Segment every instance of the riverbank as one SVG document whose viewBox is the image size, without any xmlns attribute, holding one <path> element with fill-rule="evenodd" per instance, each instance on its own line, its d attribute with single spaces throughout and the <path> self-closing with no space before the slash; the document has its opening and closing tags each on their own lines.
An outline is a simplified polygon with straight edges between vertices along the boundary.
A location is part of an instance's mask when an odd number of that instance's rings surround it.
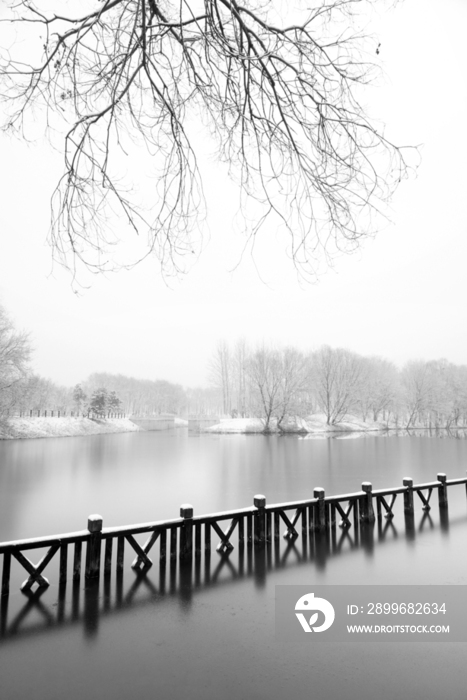
<svg viewBox="0 0 467 700">
<path fill-rule="evenodd" d="M 314 414 L 306 419 L 298 418 L 288 420 L 278 429 L 275 422 L 271 423 L 268 433 L 276 433 L 322 435 L 324 436 L 336 433 L 346 433 L 381 432 L 387 430 L 388 426 L 384 422 L 366 421 L 350 415 L 345 420 L 332 425 L 327 425 L 325 414 Z M 239 434 L 259 434 L 265 432 L 263 421 L 257 417 L 256 418 L 221 419 L 219 423 L 203 430 L 203 432 L 214 433 Z"/>
<path fill-rule="evenodd" d="M 139 431 L 139 427 L 127 418 L 99 420 L 95 419 L 68 417 L 26 417 L 22 418 L 11 418 L 4 423 L 0 423 L 0 439 L 20 439 L 35 438 L 80 436 L 97 434 L 130 432 Z"/>
</svg>

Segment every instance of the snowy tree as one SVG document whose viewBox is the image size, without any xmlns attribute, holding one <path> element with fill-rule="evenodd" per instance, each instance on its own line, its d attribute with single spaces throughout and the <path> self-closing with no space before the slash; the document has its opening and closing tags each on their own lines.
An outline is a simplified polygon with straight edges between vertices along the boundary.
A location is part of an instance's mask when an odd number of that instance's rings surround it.
<svg viewBox="0 0 467 700">
<path fill-rule="evenodd" d="M 365 371 L 364 364 L 360 356 L 346 349 L 340 348 L 334 349 L 328 346 L 324 346 L 312 354 L 312 379 L 318 402 L 326 417 L 327 424 L 331 425 L 340 421 L 357 405 Z"/>
<path fill-rule="evenodd" d="M 15 403 L 21 382 L 25 380 L 29 369 L 29 362 L 31 355 L 31 348 L 29 336 L 26 332 L 17 331 L 13 323 L 2 306 L 0 306 L 0 416 L 8 412 Z"/>
<path fill-rule="evenodd" d="M 81 384 L 77 384 L 73 390 L 73 399 L 76 410 L 80 414 L 87 398 L 87 396 L 82 387 Z"/>
</svg>

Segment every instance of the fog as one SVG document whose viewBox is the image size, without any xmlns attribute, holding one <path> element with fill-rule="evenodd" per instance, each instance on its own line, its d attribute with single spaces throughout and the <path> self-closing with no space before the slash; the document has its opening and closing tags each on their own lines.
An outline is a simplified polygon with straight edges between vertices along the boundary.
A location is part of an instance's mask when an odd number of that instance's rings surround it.
<svg viewBox="0 0 467 700">
<path fill-rule="evenodd" d="M 51 252 L 45 241 L 49 224 L 49 199 L 60 170 L 61 156 L 44 141 L 30 146 L 2 136 L 0 179 L 2 202 L 0 213 L 0 300 L 20 327 L 32 332 L 35 372 L 69 386 L 95 371 L 119 372 L 137 377 L 162 378 L 189 386 L 207 383 L 207 361 L 218 340 L 245 337 L 253 344 L 264 340 L 290 343 L 305 350 L 325 344 L 345 347 L 366 355 L 380 355 L 400 364 L 411 358 L 443 358 L 462 364 L 467 356 L 467 334 L 463 325 L 467 244 L 465 214 L 467 136 L 461 126 L 466 122 L 467 100 L 465 82 L 467 59 L 463 48 L 467 9 L 464 3 L 450 0 L 441 8 L 432 0 L 400 4 L 380 21 L 380 57 L 387 76 L 385 84 L 368 92 L 371 112 L 386 122 L 388 136 L 400 144 L 422 145 L 422 159 L 417 178 L 402 183 L 393 202 L 388 225 L 357 254 L 339 257 L 313 284 L 300 281 L 287 252 L 287 240 L 267 225 L 250 246 L 243 234 L 232 232 L 239 197 L 225 170 L 209 152 L 203 165 L 209 202 L 209 239 L 184 278 L 163 279 L 156 259 L 148 259 L 130 271 L 104 277 L 88 275 L 77 288 L 69 274 L 51 263 Z"/>
</svg>

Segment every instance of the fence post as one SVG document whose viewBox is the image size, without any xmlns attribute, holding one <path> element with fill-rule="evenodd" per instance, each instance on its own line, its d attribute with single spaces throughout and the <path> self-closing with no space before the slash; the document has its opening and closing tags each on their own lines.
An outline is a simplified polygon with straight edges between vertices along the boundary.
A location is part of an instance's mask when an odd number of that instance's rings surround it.
<svg viewBox="0 0 467 700">
<path fill-rule="evenodd" d="M 318 502 L 314 508 L 314 530 L 324 530 L 326 526 L 325 501 L 325 489 L 318 487 L 313 490 L 313 498 L 317 498 Z"/>
<path fill-rule="evenodd" d="M 407 489 L 404 493 L 404 510 L 405 514 L 413 515 L 414 511 L 413 492 L 413 479 L 407 477 L 403 479 L 403 485 L 407 487 Z"/>
<path fill-rule="evenodd" d="M 96 514 L 88 516 L 88 524 L 87 528 L 90 534 L 87 544 L 86 557 L 85 578 L 98 578 L 100 571 L 101 547 L 101 536 L 103 520 L 101 515 Z"/>
<path fill-rule="evenodd" d="M 446 483 L 447 477 L 445 473 L 437 473 L 437 479 L 440 483 L 438 490 L 438 499 L 440 508 L 448 508 L 448 502 L 447 485 Z"/>
<path fill-rule="evenodd" d="M 363 506 L 362 508 L 361 519 L 366 522 L 374 522 L 375 518 L 372 497 L 372 486 L 371 482 L 362 482 L 362 491 L 364 491 L 366 495 L 361 501 Z"/>
<path fill-rule="evenodd" d="M 8 596 L 9 594 L 10 575 L 11 565 L 11 556 L 10 552 L 4 552 L 3 557 L 3 564 L 2 581 L 1 596 Z"/>
<path fill-rule="evenodd" d="M 181 527 L 180 532 L 180 547 L 179 554 L 180 558 L 188 558 L 192 556 L 192 534 L 193 522 L 192 522 L 194 510 L 192 504 L 183 504 L 180 508 L 180 517 L 184 519 L 184 522 Z"/>
<path fill-rule="evenodd" d="M 254 542 L 256 546 L 265 542 L 265 515 L 266 497 L 260 494 L 254 495 L 254 506 L 258 509 L 254 514 Z"/>
</svg>

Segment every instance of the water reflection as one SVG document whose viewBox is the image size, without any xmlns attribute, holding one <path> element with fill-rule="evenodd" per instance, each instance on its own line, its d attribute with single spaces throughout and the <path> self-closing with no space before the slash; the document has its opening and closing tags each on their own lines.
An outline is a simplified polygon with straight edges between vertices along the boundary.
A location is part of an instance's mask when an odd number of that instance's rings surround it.
<svg viewBox="0 0 467 700">
<path fill-rule="evenodd" d="M 467 427 L 431 427 L 423 428 L 419 427 L 415 428 L 388 428 L 380 430 L 361 431 L 359 430 L 341 430 L 333 432 L 321 433 L 313 433 L 298 436 L 299 440 L 320 440 L 324 439 L 339 440 L 345 440 L 361 438 L 382 437 L 402 437 L 406 436 L 415 437 L 421 437 L 467 439 Z M 291 434 L 283 437 L 297 437 Z"/>
<path fill-rule="evenodd" d="M 425 512 L 418 518 L 408 514 L 397 523 L 392 519 L 381 518 L 372 523 L 360 523 L 358 528 L 342 529 L 334 528 L 323 533 L 303 530 L 293 541 L 283 539 L 267 543 L 262 547 L 238 546 L 230 553 L 219 554 L 215 552 L 193 557 L 190 561 L 169 560 L 163 565 L 144 571 L 129 570 L 106 576 L 96 581 L 60 584 L 55 602 L 52 590 L 43 588 L 24 592 L 18 600 L 18 596 L 4 597 L 0 603 L 0 639 L 3 643 L 73 625 L 82 625 L 84 637 L 90 640 L 97 639 L 100 621 L 104 617 L 147 606 L 162 604 L 164 599 L 171 598 L 186 612 L 190 609 L 194 596 L 217 587 L 223 587 L 251 579 L 257 589 L 264 589 L 269 574 L 283 569 L 311 565 L 317 571 L 324 570 L 330 559 L 349 556 L 362 551 L 367 558 L 373 558 L 376 549 L 387 543 L 404 541 L 410 544 L 424 535 L 437 530 L 444 536 L 455 525 L 466 526 L 467 514 L 449 519 L 448 509 L 439 509 L 439 522 L 434 522 L 430 512 Z"/>
</svg>

